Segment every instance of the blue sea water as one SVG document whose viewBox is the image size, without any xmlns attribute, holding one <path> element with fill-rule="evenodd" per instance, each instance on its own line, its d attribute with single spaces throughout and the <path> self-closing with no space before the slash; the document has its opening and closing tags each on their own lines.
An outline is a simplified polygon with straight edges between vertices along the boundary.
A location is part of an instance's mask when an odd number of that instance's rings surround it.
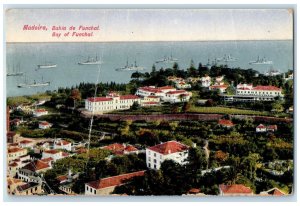
<svg viewBox="0 0 300 206">
<path fill-rule="evenodd" d="M 18 88 L 17 85 L 25 81 L 25 76 L 10 76 L 6 77 L 6 92 L 7 96 L 16 96 L 33 94 L 50 90 L 56 90 L 60 87 L 69 87 L 77 85 L 81 82 L 96 83 L 99 69 L 97 65 L 78 65 L 78 63 L 87 60 L 88 56 L 93 57 L 97 54 L 102 59 L 103 63 L 100 68 L 99 82 L 108 82 L 112 81 L 120 83 L 127 83 L 133 71 L 115 71 L 115 69 L 125 66 L 127 58 L 130 64 L 136 60 L 138 65 L 144 67 L 146 71 L 151 71 L 152 66 L 157 60 L 170 55 L 178 59 L 179 67 L 184 70 L 189 66 L 192 58 L 197 68 L 199 62 L 206 64 L 208 59 L 212 60 L 229 54 L 237 59 L 237 61 L 226 63 L 231 67 L 239 67 L 245 69 L 252 68 L 262 73 L 270 69 L 271 65 L 249 65 L 249 61 L 256 60 L 258 56 L 265 57 L 269 60 L 274 61 L 272 67 L 283 72 L 293 68 L 293 41 L 216 41 L 212 42 L 124 42 L 102 43 L 8 43 L 6 49 L 6 72 L 11 72 L 14 65 L 20 64 L 20 70 L 25 73 L 26 79 L 30 82 L 34 81 L 39 82 L 43 80 L 51 82 L 49 86 L 33 88 Z M 42 64 L 45 62 L 51 62 L 57 64 L 56 68 L 36 70 L 38 64 Z M 160 63 L 161 64 L 156 64 L 156 69 L 170 67 L 173 65 Z"/>
</svg>

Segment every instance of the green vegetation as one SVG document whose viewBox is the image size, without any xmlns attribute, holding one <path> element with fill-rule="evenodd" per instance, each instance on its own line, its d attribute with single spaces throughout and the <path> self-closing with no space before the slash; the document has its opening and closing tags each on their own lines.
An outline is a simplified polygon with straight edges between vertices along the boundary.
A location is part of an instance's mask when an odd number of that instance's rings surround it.
<svg viewBox="0 0 300 206">
<path fill-rule="evenodd" d="M 264 112 L 252 110 L 238 109 L 234 108 L 222 107 L 206 107 L 192 106 L 189 110 L 189 112 L 201 113 L 218 114 L 235 114 L 252 115 L 267 116 L 271 114 L 268 112 Z"/>
</svg>

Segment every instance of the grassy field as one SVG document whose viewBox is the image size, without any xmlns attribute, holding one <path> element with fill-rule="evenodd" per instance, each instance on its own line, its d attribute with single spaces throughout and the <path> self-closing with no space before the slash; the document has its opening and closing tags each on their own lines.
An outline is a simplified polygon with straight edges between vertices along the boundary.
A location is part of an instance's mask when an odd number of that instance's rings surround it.
<svg viewBox="0 0 300 206">
<path fill-rule="evenodd" d="M 251 115 L 257 115 L 268 116 L 272 116 L 269 112 L 263 111 L 265 112 L 260 111 L 250 110 L 238 109 L 234 108 L 218 107 L 202 107 L 192 106 L 189 110 L 189 112 L 201 113 L 205 113 L 222 114 L 234 114 Z"/>
<path fill-rule="evenodd" d="M 7 100 L 7 105 L 10 106 L 17 106 L 23 104 L 27 104 L 32 103 L 36 100 L 50 99 L 52 97 L 46 94 L 42 93 L 40 94 L 36 94 L 34 95 L 24 96 L 8 97 Z"/>
</svg>

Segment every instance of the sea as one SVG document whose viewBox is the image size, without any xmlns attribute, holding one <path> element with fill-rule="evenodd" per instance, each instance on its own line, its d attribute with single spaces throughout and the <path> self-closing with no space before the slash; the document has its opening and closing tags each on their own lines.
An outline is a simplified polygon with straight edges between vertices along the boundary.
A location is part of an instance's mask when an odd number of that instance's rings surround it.
<svg viewBox="0 0 300 206">
<path fill-rule="evenodd" d="M 48 90 L 53 91 L 61 87 L 73 87 L 82 82 L 89 83 L 104 82 L 129 83 L 131 75 L 134 71 L 116 71 L 117 68 L 125 67 L 127 60 L 130 66 L 136 61 L 138 66 L 144 67 L 143 72 L 150 72 L 154 63 L 157 69 L 172 67 L 173 63 L 155 63 L 157 60 L 172 56 L 177 59 L 180 69 L 187 69 L 190 65 L 192 59 L 197 69 L 199 63 L 207 64 L 208 60 L 212 61 L 217 58 L 221 58 L 225 55 L 230 55 L 238 60 L 226 63 L 229 67 L 247 69 L 252 68 L 262 73 L 271 69 L 275 69 L 284 72 L 294 69 L 293 60 L 294 55 L 293 48 L 293 41 L 289 40 L 279 41 L 212 41 L 170 42 L 120 42 L 96 43 L 6 43 L 6 72 L 12 72 L 15 68 L 26 74 L 22 76 L 8 76 L 5 78 L 6 82 L 6 97 L 28 95 L 42 93 Z M 50 82 L 50 86 L 31 88 L 18 88 L 17 85 L 25 82 L 32 83 L 32 82 Z M 86 61 L 88 57 L 95 58 L 95 55 L 104 62 L 100 65 L 80 65 L 77 63 Z M 257 60 L 258 56 L 274 62 L 272 65 L 250 65 L 249 62 Z M 57 68 L 37 69 L 37 65 L 47 63 L 57 64 Z M 221 62 L 218 64 L 226 64 Z"/>
</svg>

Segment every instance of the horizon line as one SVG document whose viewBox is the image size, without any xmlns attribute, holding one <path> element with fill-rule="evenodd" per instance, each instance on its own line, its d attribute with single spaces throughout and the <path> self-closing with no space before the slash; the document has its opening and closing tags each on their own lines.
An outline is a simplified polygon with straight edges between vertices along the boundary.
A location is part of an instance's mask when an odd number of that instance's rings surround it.
<svg viewBox="0 0 300 206">
<path fill-rule="evenodd" d="M 18 41 L 10 42 L 4 42 L 7 43 L 11 43 L 9 44 L 18 43 L 134 43 L 153 42 L 212 42 L 231 41 L 294 41 L 294 39 L 240 39 L 238 40 L 157 40 L 151 41 L 153 40 L 137 41 L 48 41 L 42 42 L 36 41 L 38 42 L 21 42 L 23 41 L 17 42 Z"/>
</svg>

